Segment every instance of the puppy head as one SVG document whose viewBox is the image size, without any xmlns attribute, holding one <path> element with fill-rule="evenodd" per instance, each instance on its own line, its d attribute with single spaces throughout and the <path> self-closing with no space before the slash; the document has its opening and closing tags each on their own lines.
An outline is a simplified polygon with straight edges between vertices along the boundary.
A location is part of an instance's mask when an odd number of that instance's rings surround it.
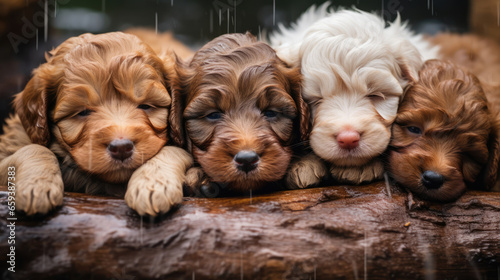
<svg viewBox="0 0 500 280">
<path fill-rule="evenodd" d="M 390 128 L 395 118 L 400 98 L 407 83 L 414 80 L 421 63 L 420 55 L 416 49 L 405 37 L 391 29 L 384 29 L 384 22 L 374 15 L 351 11 L 343 11 L 317 22 L 306 36 L 302 44 L 300 53 L 304 78 L 304 99 L 310 104 L 313 117 L 313 126 L 310 138 L 310 144 L 316 154 L 325 160 L 339 166 L 361 166 L 384 152 L 390 140 Z"/>
<path fill-rule="evenodd" d="M 226 35 L 216 38 L 196 53 L 190 65 L 190 72 L 187 82 L 185 106 L 183 117 L 186 121 L 186 130 L 194 156 L 211 179 L 218 182 L 229 183 L 231 188 L 239 190 L 257 189 L 266 182 L 279 180 L 283 177 L 287 169 L 292 153 L 290 146 L 295 140 L 294 135 L 301 135 L 303 139 L 307 139 L 308 119 L 307 105 L 302 101 L 300 93 L 300 75 L 297 69 L 289 69 L 277 57 L 273 49 L 247 33 Z"/>
<path fill-rule="evenodd" d="M 164 75 L 168 76 L 162 61 L 145 45 L 135 36 L 118 32 L 99 35 L 86 34 L 68 39 L 47 56 L 47 62 L 34 71 L 34 75 L 25 88 L 15 99 L 16 111 L 33 143 L 48 145 L 55 143 L 67 151 L 80 168 L 99 177 L 107 182 L 116 183 L 126 182 L 134 170 L 157 153 L 167 140 L 166 134 L 168 111 L 171 101 L 164 82 Z"/>
<path fill-rule="evenodd" d="M 390 145 L 389 158 L 389 171 L 396 181 L 414 193 L 426 199 L 445 201 L 457 199 L 465 190 L 467 186 L 477 186 L 488 187 L 495 183 L 498 164 L 498 147 L 497 126 L 493 114 L 489 111 L 486 98 L 479 82 L 476 78 L 453 64 L 436 60 L 428 60 L 419 74 L 420 81 L 409 87 L 400 107 L 392 131 L 393 137 Z"/>
</svg>

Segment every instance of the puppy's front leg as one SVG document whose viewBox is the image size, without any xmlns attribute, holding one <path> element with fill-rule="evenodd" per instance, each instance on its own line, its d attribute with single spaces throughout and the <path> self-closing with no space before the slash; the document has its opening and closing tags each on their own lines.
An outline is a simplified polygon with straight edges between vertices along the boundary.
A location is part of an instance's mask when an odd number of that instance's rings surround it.
<svg viewBox="0 0 500 280">
<path fill-rule="evenodd" d="M 203 185 L 207 185 L 209 182 L 209 180 L 202 168 L 198 167 L 191 167 L 186 173 L 185 182 L 184 180 L 184 185 L 186 189 L 187 195 L 192 196 L 200 196 L 200 190 Z"/>
<path fill-rule="evenodd" d="M 181 203 L 183 195 L 182 188 L 187 168 L 193 165 L 193 160 L 190 154 L 184 150 L 180 148 L 172 146 L 167 146 L 162 148 L 157 155 L 145 163 L 134 172 L 130 178 L 125 196 L 126 203 L 140 215 L 146 215 L 154 216 L 168 212 L 173 205 Z"/>
<path fill-rule="evenodd" d="M 15 183 L 15 195 L 16 209 L 23 211 L 28 215 L 39 214 L 45 214 L 55 207 L 62 205 L 64 188 L 61 172 L 57 158 L 49 149 L 43 146 L 35 144 L 30 144 L 20 149 L 0 162 L 0 185 L 8 186 L 8 182 Z M 14 174 L 8 175 L 8 171 L 14 170 Z M 7 179 L 12 176 L 16 179 Z"/>
<path fill-rule="evenodd" d="M 338 166 L 332 165 L 330 169 L 331 174 L 333 178 L 342 183 L 359 184 L 373 181 L 378 180 L 383 178 L 384 169 L 384 165 L 380 159 L 377 158 L 362 166 L 349 167 L 343 166 Z"/>
<path fill-rule="evenodd" d="M 305 188 L 315 185 L 319 184 L 323 178 L 327 175 L 327 169 L 323 161 L 319 157 L 314 154 L 310 154 L 303 157 L 296 161 L 292 162 L 290 167 L 286 175 L 286 187 L 290 189 L 294 189 Z"/>
<path fill-rule="evenodd" d="M 228 183 L 224 183 L 211 181 L 207 175 L 202 168 L 198 167 L 192 167 L 187 171 L 185 180 L 184 185 L 186 193 L 190 196 L 212 198 L 217 197 L 221 192 L 225 188 L 226 188 Z"/>
</svg>

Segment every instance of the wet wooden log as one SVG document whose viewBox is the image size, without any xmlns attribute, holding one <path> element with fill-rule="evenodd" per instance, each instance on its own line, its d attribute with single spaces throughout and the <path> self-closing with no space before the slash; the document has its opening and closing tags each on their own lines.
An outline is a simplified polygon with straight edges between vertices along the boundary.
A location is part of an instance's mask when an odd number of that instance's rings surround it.
<svg viewBox="0 0 500 280">
<path fill-rule="evenodd" d="M 29 218 L 18 216 L 16 223 L 16 273 L 7 273 L 7 213 L 5 188 L 0 193 L 0 247 L 3 279 L 498 279 L 500 271 L 500 193 L 468 192 L 455 203 L 441 204 L 418 202 L 410 207 L 407 194 L 394 188 L 390 196 L 384 182 L 356 187 L 341 186 L 279 192 L 251 197 L 216 198 L 212 199 L 188 198 L 174 212 L 154 221 L 140 218 L 119 199 L 66 193 L 63 207 L 46 217 Z"/>
</svg>

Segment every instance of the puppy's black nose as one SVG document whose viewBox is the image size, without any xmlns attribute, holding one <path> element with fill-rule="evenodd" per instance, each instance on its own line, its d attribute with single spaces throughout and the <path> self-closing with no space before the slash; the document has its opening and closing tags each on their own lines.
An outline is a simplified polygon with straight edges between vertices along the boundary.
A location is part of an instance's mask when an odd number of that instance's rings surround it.
<svg viewBox="0 0 500 280">
<path fill-rule="evenodd" d="M 133 142 L 127 139 L 114 139 L 108 146 L 108 151 L 112 158 L 122 161 L 123 161 L 131 157 L 133 153 L 134 146 Z"/>
<path fill-rule="evenodd" d="M 235 155 L 234 160 L 238 169 L 247 173 L 253 170 L 258 166 L 259 156 L 253 151 L 240 151 Z"/>
<path fill-rule="evenodd" d="M 435 189 L 440 188 L 443 184 L 445 180 L 444 176 L 440 174 L 429 170 L 422 173 L 421 180 L 424 186 L 431 189 Z"/>
</svg>

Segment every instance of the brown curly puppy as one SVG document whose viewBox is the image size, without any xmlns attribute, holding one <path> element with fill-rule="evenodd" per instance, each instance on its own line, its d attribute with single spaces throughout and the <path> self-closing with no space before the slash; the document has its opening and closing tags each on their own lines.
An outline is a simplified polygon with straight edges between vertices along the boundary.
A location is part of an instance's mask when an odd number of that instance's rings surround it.
<svg viewBox="0 0 500 280">
<path fill-rule="evenodd" d="M 298 69 L 287 67 L 276 55 L 275 51 L 265 43 L 257 41 L 250 33 L 245 34 L 230 34 L 221 36 L 208 43 L 195 54 L 186 71 L 183 81 L 186 93 L 182 100 L 177 100 L 174 94 L 171 123 L 173 132 L 180 119 L 184 119 L 188 145 L 203 170 L 195 169 L 188 172 L 186 184 L 195 190 L 209 181 L 227 184 L 228 188 L 241 191 L 259 189 L 267 183 L 280 180 L 286 173 L 292 154 L 291 146 L 301 135 L 303 139 L 307 139 L 309 116 L 307 106 L 301 98 L 300 89 L 301 76 Z"/>
<path fill-rule="evenodd" d="M 430 38 L 431 42 L 439 46 L 440 51 L 440 55 L 443 59 L 451 61 L 466 69 L 473 74 L 479 79 L 490 104 L 497 112 L 500 112 L 500 45 L 493 41 L 476 35 L 468 34 L 463 35 L 448 33 L 443 33 Z"/>
<path fill-rule="evenodd" d="M 154 215 L 168 211 L 172 205 L 181 201 L 185 171 L 191 164 L 192 158 L 180 148 L 164 146 L 167 142 L 167 122 L 171 101 L 170 94 L 174 89 L 170 86 L 177 78 L 174 68 L 174 56 L 160 58 L 146 45 L 135 36 L 118 32 L 98 35 L 86 34 L 68 39 L 46 56 L 47 62 L 34 70 L 32 78 L 22 92 L 17 95 L 14 102 L 17 115 L 7 121 L 4 135 L 0 136 L 0 170 L 7 170 L 8 165 L 16 168 L 16 207 L 28 214 L 45 213 L 62 203 L 63 191 L 82 191 L 92 194 L 112 194 L 125 197 L 127 204 L 141 214 Z M 7 179 L 3 172 L 0 176 L 0 184 L 6 184 Z"/>
<path fill-rule="evenodd" d="M 490 188 L 494 185 L 497 175 L 499 152 L 498 122 L 495 114 L 488 106 L 487 99 L 477 78 L 453 63 L 429 59 L 419 73 L 419 81 L 414 83 L 409 87 L 401 104 L 392 131 L 392 137 L 388 155 L 389 163 L 388 168 L 391 175 L 397 182 L 422 198 L 441 201 L 449 201 L 457 199 L 468 187 L 481 187 Z"/>
</svg>

